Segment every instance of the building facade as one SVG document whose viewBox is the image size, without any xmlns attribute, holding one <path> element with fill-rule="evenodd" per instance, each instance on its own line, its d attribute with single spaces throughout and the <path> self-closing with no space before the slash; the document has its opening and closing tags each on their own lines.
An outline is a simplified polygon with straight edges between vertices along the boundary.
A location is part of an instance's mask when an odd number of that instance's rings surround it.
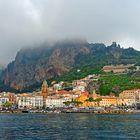
<svg viewBox="0 0 140 140">
<path fill-rule="evenodd" d="M 135 89 L 133 90 L 126 90 L 121 93 L 120 92 L 119 98 L 121 99 L 125 99 L 126 100 L 127 99 L 126 105 L 130 106 L 135 105 L 137 105 L 135 104 L 140 102 L 140 89 Z"/>
<path fill-rule="evenodd" d="M 128 71 L 128 68 L 134 66 L 134 64 L 129 64 L 125 65 L 121 64 L 122 65 L 112 65 L 104 66 L 103 69 L 104 72 L 111 72 L 116 73 L 120 73 Z"/>
<path fill-rule="evenodd" d="M 0 106 L 1 108 L 4 104 L 9 102 L 9 100 L 8 96 L 0 96 Z"/>
<path fill-rule="evenodd" d="M 18 108 L 21 109 L 26 109 L 24 108 L 31 109 L 36 109 L 44 107 L 43 106 L 43 96 L 41 95 L 27 94 L 22 94 L 18 96 Z"/>
</svg>

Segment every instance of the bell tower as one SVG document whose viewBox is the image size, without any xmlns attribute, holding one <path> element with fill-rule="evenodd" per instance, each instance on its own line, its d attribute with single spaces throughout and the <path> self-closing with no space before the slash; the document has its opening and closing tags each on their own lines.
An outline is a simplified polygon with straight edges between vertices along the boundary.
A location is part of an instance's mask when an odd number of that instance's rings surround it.
<svg viewBox="0 0 140 140">
<path fill-rule="evenodd" d="M 48 85 L 46 80 L 44 80 L 42 86 L 42 88 L 41 89 L 43 98 L 46 98 L 48 94 Z"/>
</svg>

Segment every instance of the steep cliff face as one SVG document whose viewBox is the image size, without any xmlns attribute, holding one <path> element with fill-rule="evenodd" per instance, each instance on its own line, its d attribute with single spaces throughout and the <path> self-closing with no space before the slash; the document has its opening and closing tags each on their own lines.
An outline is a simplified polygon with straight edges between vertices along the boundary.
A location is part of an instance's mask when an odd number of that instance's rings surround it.
<svg viewBox="0 0 140 140">
<path fill-rule="evenodd" d="M 18 52 L 16 57 L 14 61 L 8 65 L 6 69 L 3 71 L 2 76 L 2 80 L 5 85 L 8 85 L 17 89 L 22 89 L 33 84 L 41 82 L 45 79 L 50 79 L 61 75 L 66 72 L 67 72 L 74 66 L 75 62 L 75 58 L 78 54 L 83 53 L 89 53 L 89 49 L 85 47 L 88 43 L 80 43 L 66 42 L 64 43 L 58 43 L 56 44 L 52 47 L 45 46 L 40 48 L 28 49 L 24 49 Z"/>
<path fill-rule="evenodd" d="M 126 64 L 131 63 L 139 63 L 140 61 L 140 52 L 133 49 L 134 48 L 122 49 L 118 44 L 114 43 L 110 46 L 107 47 L 103 44 L 90 44 L 86 42 L 59 42 L 50 47 L 48 45 L 41 47 L 35 48 L 23 49 L 18 52 L 16 57 L 14 61 L 10 63 L 7 67 L 2 73 L 1 79 L 4 84 L 17 89 L 23 89 L 31 85 L 42 82 L 45 79 L 50 79 L 61 75 L 73 68 L 78 67 L 82 68 L 83 66 L 87 65 L 92 67 L 96 67 L 97 65 L 116 64 L 122 63 Z"/>
</svg>

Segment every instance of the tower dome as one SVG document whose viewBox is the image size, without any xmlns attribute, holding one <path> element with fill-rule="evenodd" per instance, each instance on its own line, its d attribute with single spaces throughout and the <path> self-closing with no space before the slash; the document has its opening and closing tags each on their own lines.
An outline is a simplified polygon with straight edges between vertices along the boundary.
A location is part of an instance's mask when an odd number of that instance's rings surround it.
<svg viewBox="0 0 140 140">
<path fill-rule="evenodd" d="M 47 82 L 48 81 L 44 80 L 42 86 L 48 86 Z"/>
</svg>

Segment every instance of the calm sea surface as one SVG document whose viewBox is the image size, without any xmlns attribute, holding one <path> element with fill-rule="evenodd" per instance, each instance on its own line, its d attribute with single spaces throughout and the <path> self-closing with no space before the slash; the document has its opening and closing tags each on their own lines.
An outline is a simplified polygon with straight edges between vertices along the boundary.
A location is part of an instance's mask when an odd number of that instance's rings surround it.
<svg viewBox="0 0 140 140">
<path fill-rule="evenodd" d="M 126 140 L 140 140 L 140 114 L 128 115 L 105 115 L 83 114 L 0 114 L 0 139 L 5 140 L 23 140 L 21 139 L 28 140 L 64 140 L 99 140 L 121 140 L 119 139 Z"/>
</svg>

